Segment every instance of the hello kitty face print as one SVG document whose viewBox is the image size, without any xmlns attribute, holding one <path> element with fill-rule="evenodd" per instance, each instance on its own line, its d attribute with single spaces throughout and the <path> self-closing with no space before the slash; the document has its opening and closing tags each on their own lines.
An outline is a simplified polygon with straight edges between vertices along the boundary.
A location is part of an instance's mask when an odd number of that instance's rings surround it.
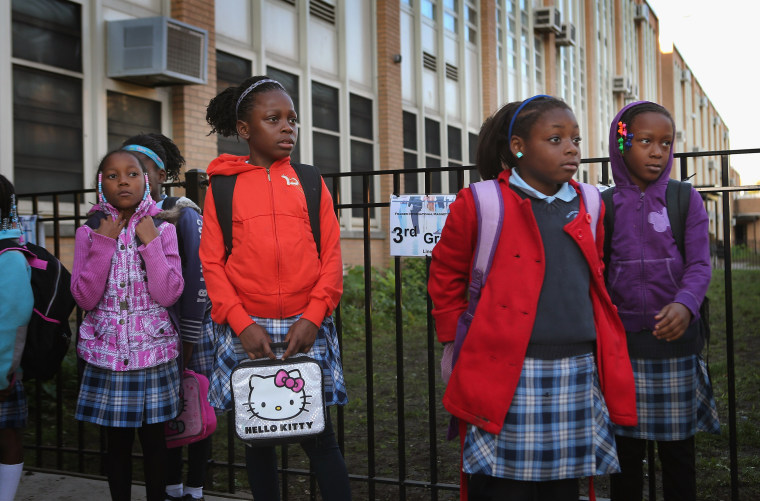
<svg viewBox="0 0 760 501">
<path fill-rule="evenodd" d="M 294 418 L 306 409 L 310 396 L 305 393 L 305 383 L 298 368 L 290 371 L 280 370 L 274 375 L 265 377 L 252 375 L 249 380 L 249 398 L 247 405 L 253 417 L 271 421 L 280 421 Z"/>
</svg>

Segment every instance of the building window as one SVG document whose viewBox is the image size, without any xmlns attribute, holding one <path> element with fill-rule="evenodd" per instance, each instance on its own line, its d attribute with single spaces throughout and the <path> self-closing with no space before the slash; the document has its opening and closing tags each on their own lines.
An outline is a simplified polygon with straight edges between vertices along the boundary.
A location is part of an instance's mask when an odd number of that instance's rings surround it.
<svg viewBox="0 0 760 501">
<path fill-rule="evenodd" d="M 413 170 L 418 168 L 417 141 L 417 117 L 413 113 L 403 111 L 403 139 L 404 161 L 404 169 Z M 404 184 L 401 191 L 405 193 L 419 193 L 418 174 L 414 173 L 404 174 Z"/>
<path fill-rule="evenodd" d="M 443 24 L 445 29 L 451 32 L 456 34 L 457 32 L 458 17 L 457 12 L 457 0 L 444 0 Z"/>
<path fill-rule="evenodd" d="M 462 144 L 461 129 L 451 126 L 447 126 L 448 162 L 448 166 L 462 166 Z M 460 188 L 459 184 L 457 181 L 458 173 L 453 171 L 448 173 L 448 193 L 457 193 Z"/>
<path fill-rule="evenodd" d="M 251 63 L 249 60 L 240 58 L 217 50 L 217 64 L 216 69 L 217 87 L 217 91 L 220 92 L 229 87 L 238 87 L 243 81 L 251 76 Z M 217 134 L 217 149 L 219 154 L 226 153 L 243 156 L 247 156 L 250 154 L 247 143 L 237 136 L 225 137 Z"/>
<path fill-rule="evenodd" d="M 473 133 L 469 133 L 468 136 L 469 162 L 472 166 L 476 164 L 477 150 L 478 139 L 478 135 Z M 470 169 L 470 183 L 480 181 L 481 179 L 477 169 Z"/>
<path fill-rule="evenodd" d="M 433 0 L 421 0 L 421 12 L 422 16 L 434 20 L 435 18 L 435 4 Z"/>
<path fill-rule="evenodd" d="M 338 89 L 316 82 L 312 82 L 312 113 L 313 135 L 313 158 L 315 164 L 323 174 L 341 173 L 340 162 L 340 151 L 339 108 Z M 332 183 L 328 183 L 328 187 L 331 191 L 331 195 L 336 199 L 336 195 L 333 191 Z"/>
<path fill-rule="evenodd" d="M 161 102 L 109 91 L 107 95 L 107 111 L 108 147 L 109 151 L 119 148 L 125 140 L 137 134 L 161 132 Z"/>
<path fill-rule="evenodd" d="M 426 168 L 431 168 L 440 167 L 442 163 L 440 141 L 440 123 L 427 117 L 425 120 L 425 164 Z M 431 174 L 432 186 L 426 187 L 425 191 L 431 193 L 440 193 L 442 189 L 441 172 L 436 172 Z"/>
<path fill-rule="evenodd" d="M 372 172 L 374 168 L 373 119 L 372 100 L 353 94 L 349 94 L 350 112 L 351 156 L 351 172 Z M 363 181 L 361 177 L 354 177 L 352 181 L 352 202 L 356 203 L 360 201 L 364 202 Z M 374 202 L 374 177 L 369 177 L 369 201 Z M 363 217 L 364 210 L 355 207 L 352 211 L 353 217 Z M 370 218 L 375 216 L 375 208 L 370 208 Z"/>
<path fill-rule="evenodd" d="M 61 0 L 40 0 L 32 1 L 12 0 L 12 54 L 16 61 L 12 68 L 13 91 L 14 163 L 14 182 L 18 193 L 80 189 L 83 185 L 83 142 L 81 24 L 81 5 Z"/>
<path fill-rule="evenodd" d="M 464 8 L 465 30 L 465 40 L 471 43 L 477 44 L 477 11 L 474 3 L 467 2 Z"/>
</svg>

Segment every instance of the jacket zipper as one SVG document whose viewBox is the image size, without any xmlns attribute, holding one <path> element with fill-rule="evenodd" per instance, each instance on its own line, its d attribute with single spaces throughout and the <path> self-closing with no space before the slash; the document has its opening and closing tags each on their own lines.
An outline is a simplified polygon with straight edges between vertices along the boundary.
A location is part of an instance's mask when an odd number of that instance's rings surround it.
<svg viewBox="0 0 760 501">
<path fill-rule="evenodd" d="M 270 198 L 272 224 L 275 243 L 275 258 L 276 262 L 278 294 L 277 293 L 278 301 L 278 314 L 281 318 L 283 309 L 280 279 L 280 249 L 277 231 L 275 213 L 274 190 L 271 182 L 270 167 L 266 168 L 267 177 L 269 182 Z"/>
<path fill-rule="evenodd" d="M 642 309 L 642 320 L 646 323 L 647 319 L 646 306 L 646 292 L 644 270 L 645 266 L 644 259 L 644 250 L 645 246 L 644 244 L 646 216 L 646 205 L 645 193 L 641 191 L 639 200 L 640 208 L 640 226 L 639 231 L 640 239 L 639 237 L 640 247 L 640 266 L 639 270 L 640 276 L 639 284 L 641 288 L 640 292 L 641 296 L 640 297 Z"/>
</svg>

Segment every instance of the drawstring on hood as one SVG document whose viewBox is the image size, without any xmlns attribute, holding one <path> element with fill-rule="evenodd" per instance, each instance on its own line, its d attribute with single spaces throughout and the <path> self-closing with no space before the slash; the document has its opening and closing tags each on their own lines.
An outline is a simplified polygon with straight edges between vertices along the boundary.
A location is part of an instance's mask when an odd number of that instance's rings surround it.
<svg viewBox="0 0 760 501">
<path fill-rule="evenodd" d="M 142 199 L 127 223 L 125 228 L 127 233 L 126 241 L 132 241 L 136 234 L 135 227 L 144 216 L 154 216 L 160 212 L 160 210 L 150 195 L 150 187 L 147 173 L 144 173 L 145 191 Z M 93 206 L 91 213 L 99 211 L 111 216 L 113 220 L 118 219 L 120 212 L 116 208 L 107 201 L 103 193 L 99 172 L 98 181 L 98 197 L 99 203 Z"/>
</svg>

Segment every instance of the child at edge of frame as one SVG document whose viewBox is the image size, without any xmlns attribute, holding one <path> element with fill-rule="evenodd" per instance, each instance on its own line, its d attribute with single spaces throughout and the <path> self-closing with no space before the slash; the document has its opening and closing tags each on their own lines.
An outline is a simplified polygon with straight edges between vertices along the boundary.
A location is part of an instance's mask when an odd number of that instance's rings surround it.
<svg viewBox="0 0 760 501">
<path fill-rule="evenodd" d="M 164 182 L 178 180 L 185 161 L 178 147 L 170 138 L 158 133 L 147 133 L 130 137 L 123 142 L 122 149 L 134 152 L 141 158 L 148 171 L 151 191 L 150 195 L 161 211 L 155 216 L 176 225 L 185 286 L 176 307 L 179 320 L 179 333 L 182 344 L 183 367 L 210 379 L 213 365 L 215 338 L 215 325 L 210 317 L 211 304 L 208 300 L 198 252 L 203 221 L 200 208 L 187 197 L 168 197 L 162 190 Z M 182 456 L 183 447 L 170 447 L 168 451 L 166 501 L 185 501 L 202 500 L 208 462 L 211 454 L 212 436 L 187 445 L 188 467 L 186 484 L 182 482 L 183 461 Z"/>
<path fill-rule="evenodd" d="M 477 169 L 486 184 L 497 180 L 504 207 L 502 228 L 474 316 L 460 349 L 443 397 L 444 406 L 458 421 L 462 459 L 460 498 L 466 500 L 537 500 L 576 501 L 579 495 L 579 478 L 619 472 L 612 424 L 636 424 L 633 377 L 624 343 L 624 330 L 607 293 L 602 274 L 602 220 L 598 219 L 595 238 L 580 186 L 573 178 L 580 165 L 580 130 L 570 106 L 555 97 L 541 95 L 506 105 L 484 122 L 478 140 Z M 455 341 L 458 323 L 468 307 L 468 290 L 478 234 L 478 214 L 471 188 L 464 188 L 453 202 L 439 241 L 433 251 L 428 287 L 433 303 L 438 339 L 446 345 Z"/>
<path fill-rule="evenodd" d="M 31 283 L 31 269 L 24 254 L 19 251 L 9 250 L 0 255 L 0 330 L 0 356 L 3 360 L 2 367 L 10 367 L 9 373 L 0 375 L 0 458 L 0 501 L 12 501 L 16 493 L 23 470 L 24 460 L 22 439 L 23 431 L 28 421 L 28 408 L 19 366 L 20 352 L 16 349 L 33 312 L 34 298 Z M 10 240 L 14 247 L 19 245 L 22 238 L 22 229 L 17 216 L 14 187 L 8 179 L 0 174 L 0 240 Z"/>
<path fill-rule="evenodd" d="M 207 170 L 212 189 L 208 191 L 204 206 L 204 223 L 200 253 L 214 320 L 220 327 L 217 363 L 210 384 L 209 399 L 214 407 L 224 410 L 231 409 L 230 373 L 243 360 L 263 358 L 276 359 L 269 343 L 288 343 L 282 359 L 305 352 L 322 366 L 325 391 L 324 402 L 328 406 L 324 431 L 315 437 L 303 440 L 300 444 L 309 457 L 323 500 L 347 500 L 351 498 L 347 469 L 331 424 L 329 406 L 348 404 L 336 331 L 331 315 L 341 298 L 343 277 L 339 227 L 329 192 L 321 178 L 321 198 L 319 202 L 320 251 L 311 230 L 306 198 L 290 159 L 298 134 L 297 116 L 291 99 L 282 84 L 265 76 L 253 76 L 236 87 L 229 87 L 209 102 L 206 118 L 214 133 L 240 138 L 248 144 L 250 156 L 222 155 L 212 161 Z M 246 470 L 254 499 L 264 501 L 281 499 L 275 446 L 250 446 L 245 447 Z M 232 247 L 228 253 L 215 206 L 213 184 L 216 175 L 237 175 L 232 198 Z"/>
<path fill-rule="evenodd" d="M 629 104 L 619 111 L 610 127 L 610 162 L 615 185 L 612 194 L 614 221 L 613 230 L 606 236 L 610 250 L 607 287 L 624 325 L 636 384 L 637 426 L 618 426 L 614 430 L 622 472 L 611 476 L 611 498 L 615 501 L 641 500 L 643 488 L 643 467 L 647 439 L 656 441 L 663 474 L 662 480 L 664 501 L 696 499 L 695 436 L 697 431 L 720 433 L 717 412 L 706 364 L 700 354 L 706 340 L 698 314 L 711 279 L 709 229 L 709 220 L 700 195 L 692 186 L 689 190 L 688 209 L 683 227 L 683 254 L 675 240 L 666 198 L 673 161 L 675 125 L 671 114 L 659 104 L 643 101 Z"/>
<path fill-rule="evenodd" d="M 104 426 L 107 439 L 106 470 L 111 498 L 116 501 L 130 500 L 132 473 L 132 448 L 136 431 L 142 445 L 146 496 L 149 501 L 163 501 L 165 496 L 166 464 L 165 422 L 180 412 L 180 373 L 176 359 L 180 353 L 178 334 L 169 312 L 182 293 L 184 285 L 175 227 L 167 223 L 156 224 L 153 217 L 160 211 L 151 197 L 147 170 L 135 152 L 116 150 L 105 155 L 97 170 L 98 204 L 93 207 L 87 222 L 76 230 L 71 290 L 76 302 L 86 313 L 79 330 L 77 354 L 85 362 L 75 413 L 75 419 Z"/>
</svg>

